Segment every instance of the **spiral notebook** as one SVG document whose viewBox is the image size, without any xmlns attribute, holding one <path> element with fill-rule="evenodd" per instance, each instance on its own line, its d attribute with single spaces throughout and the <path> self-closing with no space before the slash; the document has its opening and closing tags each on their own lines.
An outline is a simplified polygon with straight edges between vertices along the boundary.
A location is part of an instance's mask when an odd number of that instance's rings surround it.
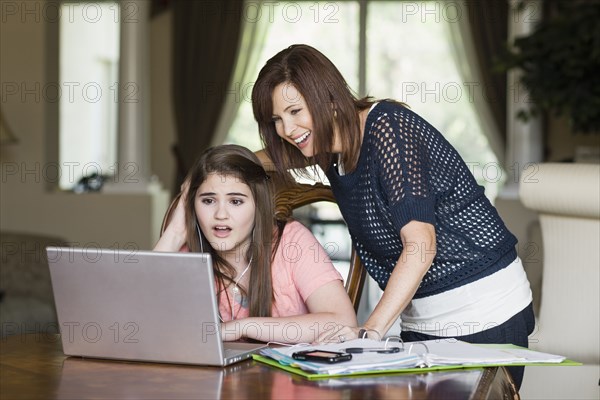
<svg viewBox="0 0 600 400">
<path fill-rule="evenodd" d="M 437 370 L 463 368 L 478 368 L 492 366 L 550 365 L 582 365 L 562 356 L 539 352 L 516 346 L 503 344 L 493 345 L 476 345 L 452 339 L 405 343 L 391 340 L 379 341 L 369 339 L 356 339 L 348 342 L 319 345 L 297 345 L 288 347 L 268 348 L 262 349 L 252 357 L 258 361 L 313 379 L 336 376 L 406 372 L 423 372 Z M 352 360 L 333 364 L 329 364 L 295 360 L 291 357 L 295 351 L 310 350 L 345 351 L 349 348 L 385 349 L 391 346 L 400 347 L 400 351 L 392 353 L 379 353 L 371 351 L 360 354 L 353 354 Z"/>
</svg>

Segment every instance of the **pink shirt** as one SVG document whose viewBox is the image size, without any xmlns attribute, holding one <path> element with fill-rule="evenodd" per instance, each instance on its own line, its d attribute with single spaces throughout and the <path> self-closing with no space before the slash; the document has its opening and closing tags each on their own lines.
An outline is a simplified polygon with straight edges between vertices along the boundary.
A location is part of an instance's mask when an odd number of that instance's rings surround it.
<svg viewBox="0 0 600 400">
<path fill-rule="evenodd" d="M 279 317 L 299 315 L 309 313 L 305 302 L 315 290 L 332 281 L 343 280 L 341 275 L 334 267 L 324 249 L 308 228 L 296 221 L 290 221 L 285 226 L 279 246 L 276 252 L 272 266 L 272 276 L 274 292 L 274 303 L 272 307 L 272 317 Z M 233 314 L 235 319 L 249 317 L 248 309 L 242 306 L 235 300 L 232 291 L 228 289 L 229 301 L 224 291 L 220 294 L 219 311 L 224 321 L 231 320 L 231 303 L 234 303 Z"/>
</svg>

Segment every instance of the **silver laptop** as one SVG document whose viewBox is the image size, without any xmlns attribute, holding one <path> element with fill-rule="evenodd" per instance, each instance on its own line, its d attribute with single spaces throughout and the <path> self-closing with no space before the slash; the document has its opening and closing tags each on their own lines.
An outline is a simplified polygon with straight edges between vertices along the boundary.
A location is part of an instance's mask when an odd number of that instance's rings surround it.
<svg viewBox="0 0 600 400">
<path fill-rule="evenodd" d="M 223 366 L 249 358 L 254 352 L 267 344 L 231 342 L 222 342 L 211 258 L 209 254 L 152 252 L 148 251 L 61 247 L 47 247 L 47 253 L 64 355 L 125 360 Z"/>
</svg>

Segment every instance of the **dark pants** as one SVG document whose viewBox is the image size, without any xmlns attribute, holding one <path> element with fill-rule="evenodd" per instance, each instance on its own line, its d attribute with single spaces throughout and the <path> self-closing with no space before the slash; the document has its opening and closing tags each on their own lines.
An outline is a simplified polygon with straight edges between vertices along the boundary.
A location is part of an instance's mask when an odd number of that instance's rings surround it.
<svg viewBox="0 0 600 400">
<path fill-rule="evenodd" d="M 494 343 L 503 344 L 508 343 L 524 347 L 528 347 L 528 337 L 534 330 L 535 321 L 532 302 L 527 307 L 502 324 L 492 328 L 473 334 L 455 337 L 460 340 L 471 343 Z M 443 337 L 435 336 L 409 331 L 402 331 L 401 336 L 403 341 L 408 342 L 438 339 L 443 339 Z M 506 367 L 511 374 L 517 388 L 519 389 L 523 380 L 524 367 Z"/>
</svg>

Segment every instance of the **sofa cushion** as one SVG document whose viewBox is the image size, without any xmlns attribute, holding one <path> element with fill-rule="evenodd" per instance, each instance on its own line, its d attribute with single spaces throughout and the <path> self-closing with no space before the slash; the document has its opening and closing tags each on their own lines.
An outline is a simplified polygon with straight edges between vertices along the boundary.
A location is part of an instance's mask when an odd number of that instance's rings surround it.
<svg viewBox="0 0 600 400">
<path fill-rule="evenodd" d="M 46 246 L 67 246 L 66 241 L 55 237 L 33 234 L 10 232 L 0 232 L 0 319 L 2 330 L 2 335 L 52 330 L 56 331 L 56 314 L 54 306 L 54 301 L 46 253 Z"/>
</svg>

